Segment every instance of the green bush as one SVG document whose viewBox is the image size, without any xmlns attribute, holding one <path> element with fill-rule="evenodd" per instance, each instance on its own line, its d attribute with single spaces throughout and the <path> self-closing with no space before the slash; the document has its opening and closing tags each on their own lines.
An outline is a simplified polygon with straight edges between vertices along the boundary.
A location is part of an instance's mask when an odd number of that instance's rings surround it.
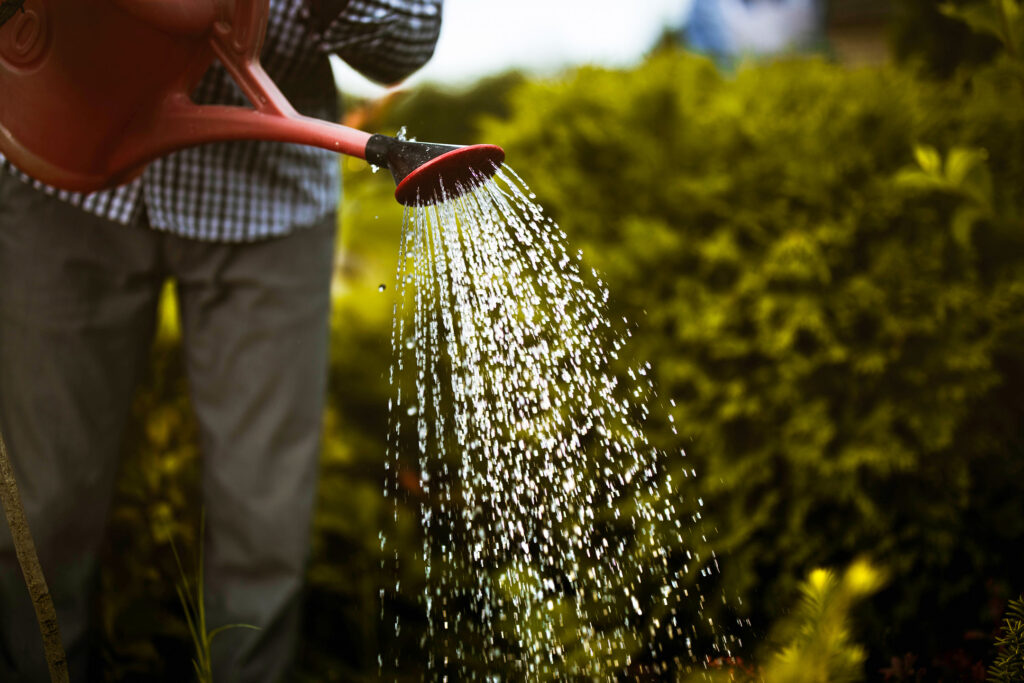
<svg viewBox="0 0 1024 683">
<path fill-rule="evenodd" d="M 1001 635 L 997 641 L 1000 651 L 988 672 L 990 679 L 999 683 L 1009 683 L 1016 681 L 1024 680 L 1024 595 L 1017 599 L 1010 601 L 1001 631 Z"/>
<path fill-rule="evenodd" d="M 819 568 L 811 571 L 801 586 L 802 600 L 795 610 L 776 627 L 775 638 L 782 646 L 768 658 L 762 672 L 767 683 L 837 683 L 862 680 L 866 651 L 854 641 L 850 616 L 854 604 L 878 590 L 884 581 L 883 575 L 869 563 L 862 560 L 853 562 L 839 578 L 830 570 Z"/>
<path fill-rule="evenodd" d="M 998 52 L 998 43 L 990 37 L 975 33 L 964 23 L 944 14 L 942 10 L 943 6 L 969 7 L 978 4 L 978 0 L 948 0 L 941 2 L 934 0 L 895 0 L 892 4 L 890 40 L 894 56 L 901 61 L 920 64 L 929 74 L 947 78 L 963 65 L 983 63 L 990 60 Z"/>
<path fill-rule="evenodd" d="M 1024 540 L 1024 529 L 1005 501 L 1022 499 L 1021 406 L 1024 210 L 1024 92 L 1003 61 L 970 78 L 935 84 L 896 68 L 848 70 L 815 59 L 748 65 L 727 79 L 702 59 L 667 52 L 628 72 L 584 68 L 557 80 L 527 84 L 512 93 L 513 116 L 485 127 L 485 138 L 499 142 L 545 206 L 608 281 L 614 314 L 639 321 L 633 353 L 654 362 L 663 398 L 675 400 L 673 415 L 699 473 L 697 484 L 716 531 L 726 593 L 740 596 L 762 626 L 781 609 L 807 569 L 867 553 L 893 572 L 893 584 L 874 601 L 872 645 L 878 648 L 927 648 L 977 622 L 988 580 L 1012 582 L 1012 548 Z M 923 634 L 918 626 L 923 618 L 939 618 L 936 627 Z"/>
<path fill-rule="evenodd" d="M 885 582 L 885 574 L 863 558 L 853 561 L 840 577 L 831 569 L 817 568 L 808 573 L 800 585 L 800 600 L 773 628 L 770 635 L 759 647 L 758 661 L 748 662 L 735 657 L 722 657 L 710 661 L 708 671 L 685 678 L 688 683 L 701 680 L 758 683 L 838 683 L 864 680 L 863 666 L 868 653 L 856 640 L 853 612 L 859 602 L 877 591 Z"/>
</svg>

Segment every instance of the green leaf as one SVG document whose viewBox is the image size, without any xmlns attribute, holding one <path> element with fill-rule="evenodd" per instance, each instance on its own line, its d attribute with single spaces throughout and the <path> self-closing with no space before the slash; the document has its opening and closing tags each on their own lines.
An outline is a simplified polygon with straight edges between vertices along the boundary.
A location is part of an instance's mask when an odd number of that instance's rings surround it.
<svg viewBox="0 0 1024 683">
<path fill-rule="evenodd" d="M 261 628 L 252 624 L 242 623 L 233 623 L 229 624 L 226 624 L 211 630 L 208 634 L 207 638 L 207 642 L 211 644 L 216 636 L 227 630 L 234 629 L 246 629 L 259 631 Z"/>
<path fill-rule="evenodd" d="M 1019 57 L 1020 55 L 1021 39 L 1024 38 L 1024 13 L 1021 12 L 1020 4 L 1018 0 L 1002 0 L 1002 10 L 1004 18 L 1004 29 L 1006 32 L 1007 47 L 1009 51 Z"/>
<path fill-rule="evenodd" d="M 938 152 L 934 147 L 927 145 L 915 145 L 914 150 L 915 158 L 923 171 L 931 176 L 941 176 L 942 166 L 941 157 Z"/>
<path fill-rule="evenodd" d="M 992 1 L 974 3 L 964 6 L 959 6 L 949 2 L 942 4 L 939 9 L 945 15 L 951 18 L 957 19 L 965 23 L 975 32 L 992 35 L 1005 42 L 1007 37 L 1004 32 L 1004 26 L 998 2 L 1013 2 L 1013 0 L 996 0 Z"/>
<path fill-rule="evenodd" d="M 928 191 L 941 190 L 946 188 L 946 182 L 940 177 L 928 174 L 915 167 L 908 167 L 897 172 L 893 177 L 893 182 L 898 186 L 913 190 Z"/>
<path fill-rule="evenodd" d="M 946 162 L 946 177 L 951 184 L 958 187 L 962 186 L 970 174 L 980 166 L 984 164 L 987 154 L 984 150 L 960 147 L 954 147 L 948 154 Z"/>
</svg>

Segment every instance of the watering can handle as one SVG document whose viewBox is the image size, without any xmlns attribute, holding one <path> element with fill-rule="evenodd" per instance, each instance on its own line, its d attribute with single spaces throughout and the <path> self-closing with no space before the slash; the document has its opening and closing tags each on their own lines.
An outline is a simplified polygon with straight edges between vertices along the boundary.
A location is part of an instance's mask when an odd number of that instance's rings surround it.
<svg viewBox="0 0 1024 683">
<path fill-rule="evenodd" d="M 141 146 L 127 145 L 122 148 L 126 153 L 115 162 L 117 167 L 138 167 L 156 157 L 191 145 L 228 140 L 272 140 L 313 146 L 364 159 L 370 134 L 353 128 L 300 115 L 260 65 L 259 57 L 270 0 L 234 0 L 234 10 L 230 19 L 225 18 L 223 0 L 198 0 L 202 2 L 219 2 L 218 18 L 208 36 L 210 49 L 228 71 L 252 105 L 253 109 L 232 106 L 195 104 L 189 94 L 193 80 L 189 74 L 169 92 L 157 110 L 155 117 L 146 122 L 145 136 L 157 139 L 145 148 L 145 155 L 140 154 Z M 126 6 L 138 6 L 138 0 L 116 0 Z M 165 0 L 155 4 L 174 5 L 176 0 Z M 189 22 L 178 22 L 176 26 L 187 26 Z"/>
</svg>

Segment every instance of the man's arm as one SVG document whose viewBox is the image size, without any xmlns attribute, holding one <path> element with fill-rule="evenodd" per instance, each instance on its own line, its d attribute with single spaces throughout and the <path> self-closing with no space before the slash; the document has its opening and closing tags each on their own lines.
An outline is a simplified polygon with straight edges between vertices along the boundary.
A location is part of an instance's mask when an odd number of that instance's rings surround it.
<svg viewBox="0 0 1024 683">
<path fill-rule="evenodd" d="M 442 0 L 307 0 L 314 28 L 318 30 L 322 49 L 337 54 L 347 63 L 366 77 L 382 84 L 394 84 L 409 76 L 431 58 L 440 31 Z"/>
</svg>

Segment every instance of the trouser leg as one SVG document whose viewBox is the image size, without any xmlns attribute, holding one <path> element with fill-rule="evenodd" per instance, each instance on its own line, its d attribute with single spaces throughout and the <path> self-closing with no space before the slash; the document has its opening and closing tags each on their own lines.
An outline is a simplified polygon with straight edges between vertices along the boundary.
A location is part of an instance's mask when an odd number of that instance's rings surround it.
<svg viewBox="0 0 1024 683">
<path fill-rule="evenodd" d="M 0 172 L 0 425 L 12 460 L 28 520 L 55 605 L 73 680 L 88 680 L 87 667 L 97 553 L 107 518 L 120 445 L 134 388 L 151 339 L 159 285 L 154 273 L 156 245 L 148 231 L 106 222 L 33 189 L 14 178 Z M 38 628 L 5 523 L 0 527 L 0 681 L 48 680 Z"/>
<path fill-rule="evenodd" d="M 248 623 L 262 630 L 234 629 L 219 634 L 212 647 L 216 681 L 279 681 L 289 666 L 298 626 L 300 592 L 308 553 L 325 393 L 330 281 L 333 252 L 334 217 L 287 237 L 249 245 L 210 245 L 170 238 L 169 263 L 178 281 L 188 381 L 199 426 L 203 466 L 203 498 L 206 508 L 205 589 L 210 628 L 229 623 Z"/>
</svg>

